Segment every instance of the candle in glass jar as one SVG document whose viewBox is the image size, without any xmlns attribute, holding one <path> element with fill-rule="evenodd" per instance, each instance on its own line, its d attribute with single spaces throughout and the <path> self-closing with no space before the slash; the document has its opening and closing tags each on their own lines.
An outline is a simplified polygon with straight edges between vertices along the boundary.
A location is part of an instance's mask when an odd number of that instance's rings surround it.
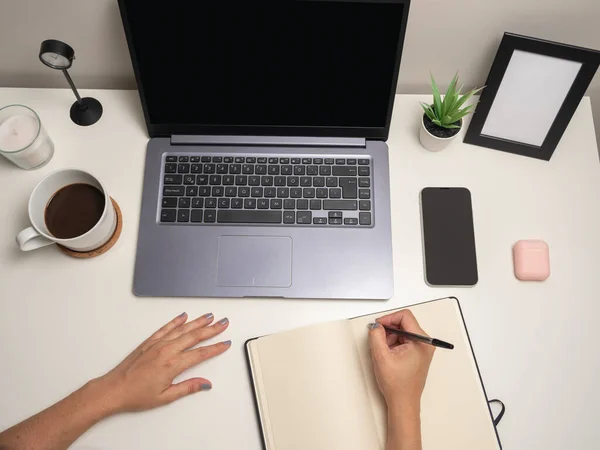
<svg viewBox="0 0 600 450">
<path fill-rule="evenodd" d="M 39 124 L 34 117 L 23 115 L 15 115 L 5 120 L 0 126 L 0 149 L 7 152 L 14 152 L 23 149 L 33 142 L 37 136 L 39 128 Z"/>
</svg>

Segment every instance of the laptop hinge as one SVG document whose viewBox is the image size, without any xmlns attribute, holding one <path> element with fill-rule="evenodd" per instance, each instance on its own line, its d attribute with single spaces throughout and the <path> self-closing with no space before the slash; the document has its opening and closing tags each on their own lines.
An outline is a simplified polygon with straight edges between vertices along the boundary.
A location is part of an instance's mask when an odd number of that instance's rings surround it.
<svg viewBox="0 0 600 450">
<path fill-rule="evenodd" d="M 366 147 L 366 139 L 362 138 L 344 138 L 322 137 L 296 137 L 274 136 L 229 136 L 207 135 L 171 135 L 171 145 L 219 145 L 228 146 L 232 145 L 257 146 L 284 146 L 327 147 Z"/>
</svg>

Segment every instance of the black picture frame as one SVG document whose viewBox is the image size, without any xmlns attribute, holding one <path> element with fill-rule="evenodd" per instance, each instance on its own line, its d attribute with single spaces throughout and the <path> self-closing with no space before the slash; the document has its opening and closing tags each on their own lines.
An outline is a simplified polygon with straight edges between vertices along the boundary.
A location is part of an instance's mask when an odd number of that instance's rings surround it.
<svg viewBox="0 0 600 450">
<path fill-rule="evenodd" d="M 543 160 L 549 161 L 570 121 L 594 76 L 600 64 L 600 52 L 598 51 L 506 32 L 503 37 L 494 60 L 478 105 L 465 135 L 464 142 L 470 144 Z M 554 120 L 541 145 L 539 146 L 483 134 L 483 130 L 503 79 L 515 50 L 567 60 L 581 63 L 581 66 Z"/>
</svg>

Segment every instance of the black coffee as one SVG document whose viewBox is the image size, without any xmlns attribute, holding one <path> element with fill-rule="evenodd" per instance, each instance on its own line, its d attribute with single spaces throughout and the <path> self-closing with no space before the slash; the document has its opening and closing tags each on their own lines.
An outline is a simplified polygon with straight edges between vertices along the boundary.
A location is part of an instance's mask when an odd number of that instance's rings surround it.
<svg viewBox="0 0 600 450">
<path fill-rule="evenodd" d="M 45 212 L 45 223 L 50 233 L 57 238 L 62 239 L 68 239 L 80 236 L 92 229 L 98 222 L 102 215 L 105 207 L 105 200 L 104 195 L 100 190 L 93 186 L 81 183 L 69 185 L 64 187 L 55 193 L 48 203 Z"/>
</svg>

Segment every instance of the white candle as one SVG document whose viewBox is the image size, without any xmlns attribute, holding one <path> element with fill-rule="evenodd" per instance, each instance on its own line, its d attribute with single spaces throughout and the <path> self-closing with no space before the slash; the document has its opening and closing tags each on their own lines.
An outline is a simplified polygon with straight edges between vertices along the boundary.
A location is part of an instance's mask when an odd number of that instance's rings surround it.
<svg viewBox="0 0 600 450">
<path fill-rule="evenodd" d="M 54 149 L 53 144 L 43 128 L 37 117 L 31 115 L 21 114 L 16 114 L 6 118 L 0 125 L 0 152 L 6 157 L 20 167 L 27 170 L 39 167 L 45 164 L 52 158 Z"/>
</svg>

